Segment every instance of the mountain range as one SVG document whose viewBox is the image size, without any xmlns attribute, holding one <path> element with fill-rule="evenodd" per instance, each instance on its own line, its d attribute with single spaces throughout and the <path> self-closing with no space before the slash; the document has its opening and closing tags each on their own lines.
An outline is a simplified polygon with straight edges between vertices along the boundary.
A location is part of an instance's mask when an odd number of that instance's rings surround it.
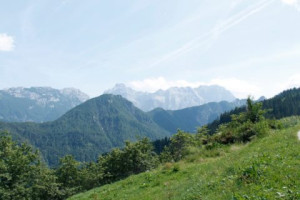
<svg viewBox="0 0 300 200">
<path fill-rule="evenodd" d="M 0 130 L 8 130 L 13 136 L 13 138 L 19 141 L 26 141 L 41 151 L 45 162 L 52 166 L 57 164 L 60 157 L 69 154 L 73 155 L 78 161 L 87 161 L 96 160 L 99 154 L 107 152 L 116 147 L 122 147 L 126 140 L 133 141 L 141 137 L 147 137 L 154 140 L 170 136 L 175 133 L 179 129 L 191 132 L 195 132 L 196 128 L 209 123 L 216 119 L 222 122 L 224 117 L 230 120 L 230 114 L 241 110 L 236 108 L 234 112 L 228 112 L 237 107 L 245 105 L 245 100 L 236 100 L 232 102 L 224 102 L 226 101 L 208 103 L 203 105 L 177 110 L 165 110 L 161 108 L 157 108 L 149 112 L 145 112 L 136 107 L 135 105 L 120 95 L 105 94 L 100 96 L 86 101 L 77 106 L 74 105 L 88 97 L 80 98 L 77 95 L 73 98 L 79 100 L 73 104 L 68 104 L 75 106 L 56 120 L 42 123 L 28 122 L 0 122 Z M 271 99 L 263 100 L 264 108 L 270 109 L 269 116 L 282 117 L 300 114 L 299 94 L 300 89 L 294 89 L 283 92 Z M 6 96 L 1 93 L 1 101 L 8 97 L 19 100 L 18 103 L 25 98 L 30 98 L 40 107 L 46 107 L 55 103 L 61 103 L 55 95 L 47 96 L 47 91 L 53 91 L 53 89 L 47 88 L 30 88 L 30 90 L 22 89 L 9 90 L 14 92 Z M 73 90 L 65 91 L 69 96 L 75 95 Z M 57 91 L 57 96 L 61 95 L 62 91 Z M 38 95 L 32 91 L 39 91 Z M 229 114 L 221 114 L 225 112 Z"/>
<path fill-rule="evenodd" d="M 59 158 L 65 155 L 70 154 L 74 155 L 77 160 L 84 161 L 96 160 L 99 154 L 107 152 L 116 147 L 122 147 L 126 140 L 133 141 L 141 137 L 147 137 L 153 140 L 171 135 L 170 133 L 158 126 L 150 117 L 150 116 L 137 108 L 130 102 L 120 96 L 110 95 L 106 94 L 96 98 L 91 99 L 69 111 L 61 117 L 53 122 L 37 123 L 28 122 L 24 123 L 14 123 L 0 122 L 0 130 L 7 130 L 12 133 L 13 137 L 20 141 L 27 141 L 36 148 L 40 150 L 46 162 L 50 165 L 56 165 Z"/>
<path fill-rule="evenodd" d="M 153 93 L 144 92 L 136 91 L 129 87 L 124 84 L 117 84 L 111 89 L 104 92 L 108 94 L 120 95 L 133 103 L 137 107 L 144 111 L 148 111 L 152 110 L 156 108 L 162 108 L 168 110 L 176 110 L 206 104 L 204 103 L 225 101 L 231 102 L 236 99 L 231 92 L 220 86 L 215 85 L 209 86 L 199 86 L 198 88 L 184 87 L 173 87 L 166 90 L 159 90 Z"/>
<path fill-rule="evenodd" d="M 147 137 L 153 140 L 171 136 L 178 128 L 187 131 L 195 131 L 197 127 L 208 123 L 214 120 L 223 112 L 228 111 L 237 106 L 242 105 L 246 102 L 239 101 L 228 103 L 229 102 L 209 103 L 204 105 L 173 111 L 160 109 L 156 109 L 147 113 L 137 108 L 129 101 L 119 95 L 105 94 L 89 100 L 79 105 L 72 109 L 55 121 L 42 123 L 38 123 L 28 122 L 24 123 L 16 122 L 12 123 L 6 122 L 0 122 L 0 130 L 8 130 L 13 136 L 13 138 L 19 141 L 26 141 L 41 151 L 44 159 L 48 164 L 52 166 L 57 164 L 60 157 L 69 154 L 73 155 L 78 161 L 87 161 L 96 160 L 99 154 L 107 152 L 116 147 L 120 147 L 124 146 L 126 140 L 133 141 L 141 137 Z M 271 99 L 264 100 L 262 105 L 270 110 L 269 116 L 275 113 L 279 113 L 283 117 L 300 114 L 299 105 L 300 89 L 294 89 L 282 93 Z M 292 107 L 289 109 L 285 108 Z"/>
<path fill-rule="evenodd" d="M 19 87 L 15 88 L 0 90 L 0 121 L 13 122 L 41 122 L 52 121 L 57 119 L 69 110 L 89 99 L 89 96 L 77 89 L 71 88 L 67 88 L 60 90 L 47 87 L 34 87 L 28 88 Z M 232 102 L 236 99 L 229 91 L 219 86 L 201 86 L 197 88 L 183 87 L 174 87 L 167 90 L 158 90 L 157 92 L 151 93 L 136 91 L 122 84 L 117 84 L 113 89 L 105 91 L 106 94 L 120 95 L 133 103 L 137 107 L 146 112 L 158 108 L 162 108 L 166 110 L 176 110 L 205 104 L 209 102 L 216 102 L 225 101 Z"/>
<path fill-rule="evenodd" d="M 89 99 L 89 96 L 77 89 L 71 88 L 66 88 L 61 90 L 55 89 L 48 87 L 34 87 L 28 88 L 19 87 L 15 88 L 0 90 L 0 121 L 20 122 L 24 122 L 28 121 L 39 122 L 51 121 L 56 119 L 65 113 L 72 108 L 84 102 Z"/>
<path fill-rule="evenodd" d="M 19 141 L 26 141 L 41 151 L 44 159 L 50 165 L 56 165 L 58 162 L 58 158 L 71 153 L 77 160 L 84 161 L 88 161 L 95 160 L 99 154 L 107 152 L 116 147 L 122 147 L 126 140 L 134 141 L 138 138 L 147 137 L 154 140 L 170 136 L 176 133 L 177 129 L 190 130 L 195 130 L 197 126 L 200 126 L 208 123 L 215 119 L 222 113 L 230 110 L 241 103 L 237 101 L 233 103 L 224 102 L 216 103 L 212 103 L 176 111 L 170 111 L 159 108 L 147 113 L 139 109 L 126 99 L 119 95 L 104 94 L 98 97 L 88 100 L 72 109 L 56 120 L 51 122 L 37 123 L 30 122 L 22 123 L 16 123 L 0 122 L 0 130 L 7 130 L 12 133 L 13 137 Z"/>
</svg>

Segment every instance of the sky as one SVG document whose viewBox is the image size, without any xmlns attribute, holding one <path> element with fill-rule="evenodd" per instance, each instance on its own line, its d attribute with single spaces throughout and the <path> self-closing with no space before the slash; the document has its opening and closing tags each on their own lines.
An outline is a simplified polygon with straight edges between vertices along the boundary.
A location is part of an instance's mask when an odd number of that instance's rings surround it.
<svg viewBox="0 0 300 200">
<path fill-rule="evenodd" d="M 30 0 L 14 1 L 0 0 L 0 89 L 16 87 L 46 86 L 60 89 L 68 87 L 78 88 L 92 97 L 100 95 L 106 90 L 113 87 L 117 83 L 123 83 L 137 90 L 152 92 L 159 89 L 166 89 L 170 87 L 196 87 L 200 85 L 220 85 L 231 91 L 236 97 L 241 98 L 251 95 L 257 98 L 261 96 L 271 97 L 285 89 L 293 87 L 300 87 L 300 0 L 136 0 Z"/>
</svg>

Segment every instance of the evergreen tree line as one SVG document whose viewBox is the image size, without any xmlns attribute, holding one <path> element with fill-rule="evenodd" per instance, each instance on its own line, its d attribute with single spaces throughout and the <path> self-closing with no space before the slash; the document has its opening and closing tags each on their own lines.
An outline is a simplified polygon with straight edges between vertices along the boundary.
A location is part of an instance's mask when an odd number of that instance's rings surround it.
<svg viewBox="0 0 300 200">
<path fill-rule="evenodd" d="M 125 148 L 119 149 L 115 149 L 108 153 L 100 156 L 96 162 L 82 163 L 78 162 L 70 155 L 61 158 L 58 166 L 53 169 L 49 169 L 41 160 L 39 152 L 32 149 L 33 148 L 26 144 L 19 145 L 11 139 L 8 133 L 1 133 L 0 138 L 0 199 L 14 200 L 41 199 L 52 199 L 54 200 L 65 199 L 69 196 L 95 187 L 114 182 L 132 175 L 156 168 L 160 163 L 171 162 L 176 162 L 186 157 L 189 153 L 191 148 L 195 148 L 209 150 L 216 148 L 221 145 L 228 145 L 238 142 L 247 142 L 256 137 L 261 137 L 268 133 L 270 128 L 280 128 L 281 124 L 274 120 L 267 120 L 264 116 L 266 111 L 262 109 L 262 103 L 255 103 L 248 98 L 245 112 L 231 116 L 231 122 L 219 126 L 215 134 L 211 135 L 209 129 L 206 127 L 199 128 L 196 134 L 187 133 L 179 130 L 174 136 L 152 143 L 149 139 L 145 138 L 134 143 L 126 142 Z M 154 146 L 157 148 L 155 153 Z"/>
<path fill-rule="evenodd" d="M 300 88 L 294 88 L 285 91 L 279 94 L 272 98 L 262 101 L 262 108 L 268 111 L 264 115 L 266 118 L 271 119 L 280 119 L 284 117 L 286 117 L 300 115 Z M 208 125 L 209 132 L 210 134 L 214 134 L 217 130 L 221 124 L 225 124 L 231 122 L 232 120 L 232 115 L 236 115 L 240 113 L 245 112 L 247 108 L 248 107 L 244 106 L 242 107 L 238 107 L 232 110 L 233 111 L 226 112 L 220 115 L 219 119 L 216 120 L 209 124 Z"/>
</svg>

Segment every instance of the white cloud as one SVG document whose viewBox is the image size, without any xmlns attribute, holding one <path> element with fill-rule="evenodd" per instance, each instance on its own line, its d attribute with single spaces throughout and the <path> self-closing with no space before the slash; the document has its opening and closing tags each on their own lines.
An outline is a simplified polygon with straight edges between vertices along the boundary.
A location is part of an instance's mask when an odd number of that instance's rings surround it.
<svg viewBox="0 0 300 200">
<path fill-rule="evenodd" d="M 297 0 L 281 0 L 282 2 L 286 4 L 293 5 L 297 3 Z"/>
<path fill-rule="evenodd" d="M 300 87 L 300 74 L 295 74 L 291 76 L 286 82 L 281 85 L 281 91 L 284 90 L 296 87 Z"/>
<path fill-rule="evenodd" d="M 238 98 L 246 98 L 248 95 L 255 96 L 253 97 L 258 98 L 263 95 L 262 94 L 261 88 L 254 84 L 246 81 L 235 78 L 221 79 L 217 78 L 210 81 L 209 85 L 218 85 L 222 86 L 230 91 Z"/>
<path fill-rule="evenodd" d="M 298 10 L 300 11 L 300 0 L 281 0 L 282 3 L 283 1 L 283 3 L 288 5 L 293 6 Z"/>
<path fill-rule="evenodd" d="M 6 34 L 0 34 L 0 51 L 12 51 L 14 48 L 14 41 L 13 37 Z"/>
<path fill-rule="evenodd" d="M 261 89 L 257 86 L 251 83 L 249 83 L 245 81 L 234 78 L 226 79 L 214 79 L 208 82 L 191 82 L 183 80 L 179 80 L 175 81 L 167 80 L 163 77 L 160 77 L 156 78 L 149 78 L 144 80 L 138 81 L 133 81 L 126 84 L 136 90 L 141 91 L 153 92 L 158 90 L 161 89 L 165 90 L 171 87 L 194 87 L 192 88 L 198 87 L 201 85 L 218 85 L 223 87 L 227 89 L 233 93 L 237 98 L 245 98 L 249 95 L 255 96 L 256 99 L 262 95 Z"/>
<path fill-rule="evenodd" d="M 167 80 L 163 77 L 160 77 L 156 78 L 150 78 L 139 81 L 132 81 L 128 83 L 128 87 L 129 86 L 136 90 L 141 91 L 154 92 L 160 89 L 165 90 L 171 87 L 197 87 L 200 85 L 204 85 L 204 83 L 200 82 L 189 82 L 184 80 L 180 80 L 174 81 Z"/>
</svg>

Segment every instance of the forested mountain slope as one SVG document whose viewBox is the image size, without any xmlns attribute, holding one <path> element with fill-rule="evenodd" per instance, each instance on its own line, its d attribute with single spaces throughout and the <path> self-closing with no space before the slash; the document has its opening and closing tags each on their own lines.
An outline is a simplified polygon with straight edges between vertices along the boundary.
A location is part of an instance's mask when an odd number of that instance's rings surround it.
<svg viewBox="0 0 300 200">
<path fill-rule="evenodd" d="M 266 113 L 266 117 L 271 118 L 279 119 L 283 117 L 287 117 L 295 115 L 300 115 L 300 88 L 294 88 L 282 92 L 272 98 L 262 101 L 264 110 L 265 109 L 269 111 Z M 231 121 L 231 115 L 233 114 L 237 114 L 246 110 L 246 107 L 240 107 L 231 111 L 221 114 L 219 118 L 208 125 L 208 127 L 211 131 L 212 134 L 215 130 L 216 130 L 219 125 Z"/>
<path fill-rule="evenodd" d="M 174 111 L 170 110 L 165 110 L 161 108 L 158 108 L 151 111 L 149 113 L 154 121 L 163 128 L 168 131 L 174 133 L 179 129 L 190 132 L 196 132 L 197 127 L 202 126 L 211 122 L 218 118 L 223 112 L 229 111 L 235 108 L 235 107 L 239 107 L 245 105 L 245 100 L 237 100 L 233 102 L 225 102 L 227 101 L 209 103 L 199 106 L 192 107 Z"/>
<path fill-rule="evenodd" d="M 102 96 L 92 99 L 74 108 L 58 119 L 52 122 L 40 123 L 10 123 L 0 122 L 0 129 L 10 131 L 14 137 L 22 141 L 26 140 L 35 147 L 40 150 L 46 162 L 51 165 L 57 164 L 59 158 L 67 154 L 72 154 L 78 161 L 87 161 L 94 160 L 102 153 L 108 152 L 115 147 L 122 147 L 125 140 L 135 140 L 140 137 L 147 137 L 153 140 L 167 136 L 170 136 L 169 132 L 162 129 L 145 113 L 137 108 L 130 102 L 120 96 L 108 95 L 102 95 Z"/>
</svg>

